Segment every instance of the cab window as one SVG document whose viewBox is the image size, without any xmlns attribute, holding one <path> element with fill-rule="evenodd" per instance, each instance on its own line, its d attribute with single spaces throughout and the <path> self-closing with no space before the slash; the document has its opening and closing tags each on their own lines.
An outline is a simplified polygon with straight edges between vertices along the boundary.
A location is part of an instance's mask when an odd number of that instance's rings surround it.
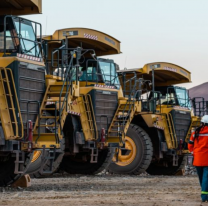
<svg viewBox="0 0 208 206">
<path fill-rule="evenodd" d="M 18 36 L 20 37 L 20 39 L 22 50 L 23 53 L 34 56 L 40 56 L 40 53 L 38 45 L 35 43 L 36 39 L 35 33 L 31 22 L 27 21 L 22 21 L 21 24 L 18 20 L 14 20 Z"/>
</svg>

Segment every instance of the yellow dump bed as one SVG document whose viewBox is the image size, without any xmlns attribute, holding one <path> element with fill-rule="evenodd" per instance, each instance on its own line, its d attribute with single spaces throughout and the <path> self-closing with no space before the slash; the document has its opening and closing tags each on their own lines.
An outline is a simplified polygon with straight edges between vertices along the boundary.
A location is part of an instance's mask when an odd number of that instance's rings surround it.
<svg viewBox="0 0 208 206">
<path fill-rule="evenodd" d="M 25 15 L 34 14 L 38 14 L 42 13 L 42 0 L 0 0 L 0 15 Z"/>
<path fill-rule="evenodd" d="M 138 78 L 141 77 L 142 77 L 146 80 L 152 80 L 152 68 L 154 68 L 155 86 L 166 86 L 178 84 L 191 82 L 191 73 L 187 70 L 177 65 L 169 63 L 163 62 L 154 62 L 156 63 L 152 63 L 146 64 L 142 67 L 144 68 L 129 69 L 127 70 L 118 70 L 118 73 L 131 72 L 136 72 Z M 133 77 L 134 74 L 132 73 L 127 73 L 126 76 L 126 80 L 132 77 Z"/>
<path fill-rule="evenodd" d="M 121 53 L 120 48 L 120 41 L 109 35 L 99 31 L 91 29 L 85 28 L 66 28 L 68 29 L 64 29 L 56 30 L 53 35 L 44 36 L 43 39 L 48 40 L 58 40 L 49 42 L 49 48 L 58 48 L 62 45 L 60 40 L 65 40 L 67 35 L 68 41 L 68 48 L 74 48 L 78 46 L 82 47 L 84 49 L 94 49 L 96 53 L 97 56 L 109 55 L 113 54 L 117 54 Z"/>
</svg>

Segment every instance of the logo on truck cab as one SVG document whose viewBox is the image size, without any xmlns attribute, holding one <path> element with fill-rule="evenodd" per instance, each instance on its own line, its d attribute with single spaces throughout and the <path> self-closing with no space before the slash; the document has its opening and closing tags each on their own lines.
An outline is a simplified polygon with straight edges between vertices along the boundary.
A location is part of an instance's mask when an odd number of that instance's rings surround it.
<svg viewBox="0 0 208 206">
<path fill-rule="evenodd" d="M 177 72 L 177 69 L 166 66 L 165 65 L 164 70 L 166 70 L 176 72 Z"/>
</svg>

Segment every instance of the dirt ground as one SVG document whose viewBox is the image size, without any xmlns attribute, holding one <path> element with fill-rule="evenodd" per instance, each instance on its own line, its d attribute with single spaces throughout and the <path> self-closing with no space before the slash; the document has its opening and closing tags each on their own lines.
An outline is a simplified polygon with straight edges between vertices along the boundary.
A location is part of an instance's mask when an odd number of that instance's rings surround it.
<svg viewBox="0 0 208 206">
<path fill-rule="evenodd" d="M 192 206 L 208 205 L 208 203 L 201 203 L 200 196 L 200 189 L 197 177 L 195 176 L 176 176 L 172 177 L 162 176 L 125 176 L 103 175 L 99 175 L 97 176 L 69 176 L 49 178 L 39 179 L 32 179 L 32 186 L 26 189 L 18 188 L 0 188 L 0 206 L 55 206 L 53 205 L 62 206 L 81 205 L 85 206 L 110 205 L 119 205 L 160 206 L 181 206 L 183 205 Z"/>
</svg>

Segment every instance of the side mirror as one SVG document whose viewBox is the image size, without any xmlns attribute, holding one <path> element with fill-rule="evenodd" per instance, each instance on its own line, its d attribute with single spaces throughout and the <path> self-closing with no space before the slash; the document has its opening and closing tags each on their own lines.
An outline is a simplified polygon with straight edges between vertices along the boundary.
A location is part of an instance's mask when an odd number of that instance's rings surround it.
<svg viewBox="0 0 208 206">
<path fill-rule="evenodd" d="M 95 53 L 91 54 L 93 53 L 90 53 L 92 57 L 96 62 L 97 60 L 97 58 Z"/>
</svg>

